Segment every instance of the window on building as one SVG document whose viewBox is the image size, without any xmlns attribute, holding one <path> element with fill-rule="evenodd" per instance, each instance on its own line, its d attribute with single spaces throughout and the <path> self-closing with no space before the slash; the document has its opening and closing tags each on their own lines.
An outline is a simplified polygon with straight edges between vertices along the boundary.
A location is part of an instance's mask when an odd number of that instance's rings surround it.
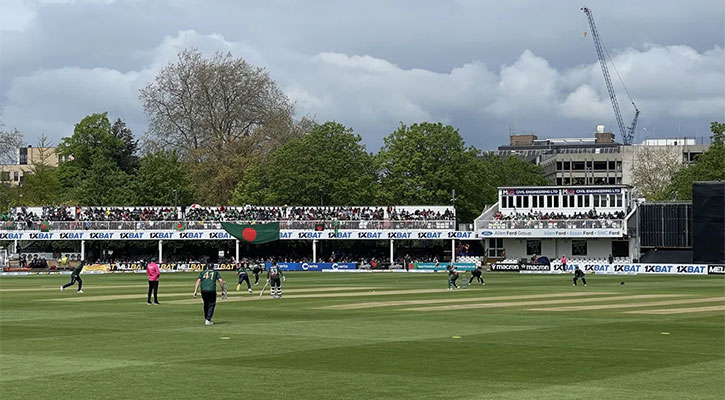
<svg viewBox="0 0 725 400">
<path fill-rule="evenodd" d="M 540 255 L 541 253 L 541 240 L 526 240 L 527 255 Z"/>
<path fill-rule="evenodd" d="M 23 147 L 19 149 L 19 164 L 23 165 L 27 165 L 28 163 L 28 149 L 27 147 Z"/>
<path fill-rule="evenodd" d="M 503 238 L 489 238 L 488 241 L 489 246 L 488 247 L 488 253 L 489 257 L 501 258 L 505 256 L 505 252 L 503 244 Z"/>
<path fill-rule="evenodd" d="M 571 251 L 572 256 L 586 256 L 587 254 L 587 241 L 585 240 L 572 240 L 572 253 Z"/>
</svg>

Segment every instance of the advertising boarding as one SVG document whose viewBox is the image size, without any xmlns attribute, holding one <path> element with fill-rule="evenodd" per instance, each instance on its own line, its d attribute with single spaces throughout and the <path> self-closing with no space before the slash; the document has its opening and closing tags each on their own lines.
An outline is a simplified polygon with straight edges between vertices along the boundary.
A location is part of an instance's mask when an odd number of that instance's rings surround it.
<svg viewBox="0 0 725 400">
<path fill-rule="evenodd" d="M 143 231 L 112 231 L 94 230 L 92 231 L 56 231 L 44 232 L 30 231 L 0 232 L 0 240 L 31 240 L 35 241 L 70 240 L 236 240 L 233 236 L 222 230 L 196 230 L 174 231 L 155 230 Z M 472 239 L 473 232 L 458 232 L 451 230 L 408 230 L 371 229 L 367 230 L 341 230 L 336 233 L 332 231 L 280 230 L 280 240 L 385 240 L 392 239 L 409 240 Z"/>
</svg>

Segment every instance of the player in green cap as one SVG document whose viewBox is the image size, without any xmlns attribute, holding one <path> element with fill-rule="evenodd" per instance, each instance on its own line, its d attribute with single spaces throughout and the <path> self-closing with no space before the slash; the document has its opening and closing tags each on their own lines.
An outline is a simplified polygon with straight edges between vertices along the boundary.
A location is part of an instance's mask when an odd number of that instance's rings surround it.
<svg viewBox="0 0 725 400">
<path fill-rule="evenodd" d="M 78 283 L 78 288 L 77 293 L 81 294 L 83 293 L 82 288 L 82 279 L 80 278 L 80 274 L 82 270 L 85 265 L 85 260 L 82 260 L 73 270 L 71 273 L 71 281 L 64 285 L 60 286 L 60 291 L 62 291 L 66 288 L 74 285 L 77 280 Z"/>
</svg>

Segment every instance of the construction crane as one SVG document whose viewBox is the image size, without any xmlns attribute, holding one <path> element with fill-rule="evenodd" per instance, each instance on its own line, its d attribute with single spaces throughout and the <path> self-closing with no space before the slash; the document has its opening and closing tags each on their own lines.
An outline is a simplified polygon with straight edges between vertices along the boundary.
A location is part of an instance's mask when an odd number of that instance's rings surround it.
<svg viewBox="0 0 725 400">
<path fill-rule="evenodd" d="M 635 111 L 633 120 L 630 126 L 625 128 L 618 102 L 607 66 L 607 60 L 613 63 L 600 39 L 593 17 L 591 9 L 586 7 L 580 9 L 586 14 L 602 71 L 617 122 L 624 144 L 631 144 L 635 134 L 638 117 L 640 112 L 630 95 L 620 76 L 614 67 L 621 82 L 633 106 Z"/>
</svg>

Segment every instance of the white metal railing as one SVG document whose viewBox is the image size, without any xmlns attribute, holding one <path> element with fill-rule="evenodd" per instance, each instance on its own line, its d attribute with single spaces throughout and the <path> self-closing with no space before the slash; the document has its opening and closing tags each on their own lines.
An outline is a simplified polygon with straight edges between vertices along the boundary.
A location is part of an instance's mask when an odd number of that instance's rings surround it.
<svg viewBox="0 0 725 400">
<path fill-rule="evenodd" d="M 243 224 L 258 224 L 274 222 L 280 222 L 280 229 L 287 230 L 304 230 L 313 231 L 322 223 L 325 230 L 409 230 L 413 229 L 430 230 L 455 230 L 455 221 L 449 220 L 372 220 L 330 221 L 310 220 L 306 221 L 290 220 L 281 220 L 279 221 L 227 221 Z M 51 231 L 120 230 L 136 231 L 145 230 L 222 230 L 221 223 L 217 221 L 50 221 L 47 230 Z M 16 222 L 12 224 L 4 223 L 0 225 L 0 231 L 39 231 L 43 229 L 40 222 L 33 222 L 29 225 L 24 222 Z"/>
<path fill-rule="evenodd" d="M 507 230 L 516 229 L 520 230 L 525 229 L 621 229 L 624 225 L 624 220 L 618 219 L 570 219 L 566 220 L 476 220 L 476 229 L 503 230 Z"/>
</svg>

